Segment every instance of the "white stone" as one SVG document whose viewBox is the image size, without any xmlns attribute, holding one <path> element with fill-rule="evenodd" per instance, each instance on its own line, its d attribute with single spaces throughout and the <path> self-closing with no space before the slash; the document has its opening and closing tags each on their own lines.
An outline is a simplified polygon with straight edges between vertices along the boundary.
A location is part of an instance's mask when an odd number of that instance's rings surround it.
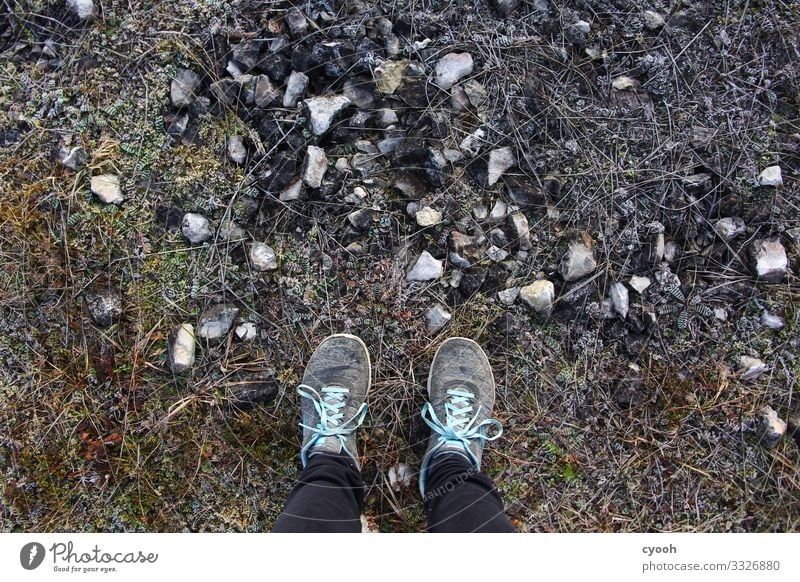
<svg viewBox="0 0 800 582">
<path fill-rule="evenodd" d="M 548 280 L 541 279 L 533 282 L 533 283 L 520 289 L 519 296 L 523 303 L 538 313 L 545 315 L 549 314 L 552 309 L 555 296 L 555 291 L 554 284 Z"/>
<path fill-rule="evenodd" d="M 523 213 L 518 211 L 509 215 L 507 219 L 513 238 L 512 243 L 516 243 L 521 251 L 527 251 L 532 248 L 532 244 L 530 236 L 530 230 L 528 221 L 526 217 Z"/>
<path fill-rule="evenodd" d="M 79 19 L 86 19 L 90 17 L 94 14 L 94 5 L 93 0 L 67 0 L 67 7 L 74 12 Z"/>
<path fill-rule="evenodd" d="M 622 283 L 612 283 L 609 294 L 614 311 L 623 319 L 627 317 L 629 309 L 629 293 L 627 287 Z"/>
<path fill-rule="evenodd" d="M 494 245 L 492 245 L 486 250 L 486 254 L 489 259 L 494 262 L 500 262 L 506 259 L 509 255 L 508 251 L 507 251 Z"/>
<path fill-rule="evenodd" d="M 507 170 L 516 164 L 516 159 L 512 147 L 503 147 L 490 152 L 488 167 L 488 171 L 487 182 L 489 186 L 493 186 Z"/>
<path fill-rule="evenodd" d="M 177 326 L 174 330 L 171 339 L 169 352 L 171 369 L 175 373 L 181 373 L 192 368 L 195 361 L 195 339 L 194 326 L 188 322 Z"/>
<path fill-rule="evenodd" d="M 395 109 L 384 108 L 379 110 L 376 120 L 377 126 L 383 128 L 387 128 L 399 122 L 399 118 Z"/>
<path fill-rule="evenodd" d="M 306 91 L 310 79 L 302 72 L 296 71 L 292 71 L 286 83 L 285 92 L 283 98 L 283 106 L 287 108 L 293 108 Z"/>
<path fill-rule="evenodd" d="M 763 239 L 753 242 L 752 252 L 757 276 L 769 282 L 779 282 L 783 277 L 788 267 L 788 259 L 785 249 L 779 240 L 775 239 L 772 240 Z"/>
<path fill-rule="evenodd" d="M 663 16 L 657 12 L 650 10 L 646 10 L 643 15 L 645 27 L 649 30 L 657 30 L 665 25 L 665 21 Z"/>
<path fill-rule="evenodd" d="M 303 182 L 312 188 L 319 188 L 327 170 L 327 158 L 324 149 L 317 146 L 308 145 L 302 176 Z"/>
<path fill-rule="evenodd" d="M 288 185 L 284 189 L 279 196 L 279 200 L 285 202 L 293 201 L 300 199 L 301 194 L 302 190 L 303 184 L 302 180 L 298 178 L 294 180 Z"/>
<path fill-rule="evenodd" d="M 310 98 L 303 101 L 308 110 L 310 126 L 313 134 L 319 136 L 327 132 L 330 128 L 335 118 L 351 104 L 351 100 L 343 95 L 330 95 Z"/>
<path fill-rule="evenodd" d="M 723 240 L 730 241 L 746 231 L 746 226 L 743 220 L 738 217 L 726 217 L 716 221 L 714 224 L 714 230 Z"/>
<path fill-rule="evenodd" d="M 644 292 L 651 284 L 651 280 L 647 277 L 633 275 L 629 281 L 629 285 L 640 294 Z"/>
<path fill-rule="evenodd" d="M 245 322 L 235 328 L 235 332 L 238 338 L 244 341 L 250 341 L 255 339 L 257 333 L 256 324 L 251 322 Z"/>
<path fill-rule="evenodd" d="M 572 281 L 577 280 L 591 273 L 596 269 L 597 265 L 594 255 L 593 250 L 584 244 L 579 242 L 572 242 L 569 247 L 563 258 L 559 267 L 560 272 L 565 281 Z"/>
<path fill-rule="evenodd" d="M 472 213 L 476 220 L 485 220 L 488 216 L 489 212 L 487 208 L 484 204 L 478 204 L 473 208 Z"/>
<path fill-rule="evenodd" d="M 519 296 L 520 292 L 520 287 L 512 287 L 507 289 L 499 291 L 497 295 L 500 302 L 504 305 L 509 306 L 513 305 Z"/>
<path fill-rule="evenodd" d="M 442 261 L 436 259 L 427 251 L 423 251 L 408 272 L 406 276 L 406 281 L 410 282 L 417 281 L 428 281 L 437 279 L 441 277 L 443 273 L 443 265 Z"/>
<path fill-rule="evenodd" d="M 781 168 L 776 165 L 765 168 L 758 176 L 758 183 L 762 186 L 779 186 L 783 185 Z"/>
<path fill-rule="evenodd" d="M 242 136 L 235 135 L 228 138 L 227 143 L 227 152 L 230 159 L 237 164 L 241 165 L 245 162 L 247 154 L 247 150 Z"/>
<path fill-rule="evenodd" d="M 447 310 L 445 306 L 437 302 L 436 304 L 426 310 L 424 317 L 426 325 L 426 329 L 430 332 L 435 332 L 444 327 L 452 318 L 452 314 Z"/>
<path fill-rule="evenodd" d="M 183 215 L 182 224 L 182 233 L 191 243 L 198 244 L 210 239 L 213 235 L 213 230 L 208 219 L 201 215 L 196 213 L 187 213 Z"/>
<path fill-rule="evenodd" d="M 344 174 L 350 172 L 351 168 L 349 163 L 346 158 L 341 157 L 337 159 L 335 164 L 335 168 L 339 173 Z"/>
<path fill-rule="evenodd" d="M 416 211 L 415 217 L 417 224 L 421 227 L 427 227 L 439 224 L 442 220 L 442 213 L 428 206 L 426 206 Z"/>
<path fill-rule="evenodd" d="M 410 487 L 416 475 L 414 471 L 406 463 L 400 463 L 391 467 L 388 472 L 389 483 L 391 488 L 397 492 Z"/>
<path fill-rule="evenodd" d="M 273 248 L 263 242 L 255 242 L 251 244 L 249 256 L 254 270 L 260 272 L 268 271 L 277 269 L 278 265 L 276 254 Z"/>
<path fill-rule="evenodd" d="M 486 133 L 481 129 L 479 128 L 460 141 L 459 147 L 462 151 L 473 157 L 477 156 L 482 146 Z"/>
<path fill-rule="evenodd" d="M 172 80 L 170 90 L 171 101 L 175 107 L 185 107 L 191 105 L 195 99 L 195 91 L 200 84 L 201 80 L 199 76 L 191 70 L 185 69 L 181 69 L 177 71 L 176 78 Z"/>
<path fill-rule="evenodd" d="M 759 435 L 760 443 L 767 448 L 772 448 L 776 446 L 784 436 L 788 425 L 780 418 L 775 410 L 768 406 L 764 406 L 760 411 L 760 415 L 757 428 Z"/>
<path fill-rule="evenodd" d="M 494 205 L 489 215 L 489 219 L 494 222 L 498 222 L 503 221 L 506 217 L 508 213 L 508 206 L 505 202 L 501 200 L 497 200 Z"/>
<path fill-rule="evenodd" d="M 91 179 L 90 189 L 101 201 L 107 204 L 114 204 L 119 205 L 125 200 L 121 190 L 119 176 L 111 174 L 102 174 L 104 175 L 93 176 Z"/>
<path fill-rule="evenodd" d="M 257 107 L 265 108 L 271 105 L 275 100 L 279 98 L 281 92 L 279 88 L 275 86 L 267 75 L 258 75 L 256 79 L 253 97 L 254 103 Z"/>
<path fill-rule="evenodd" d="M 760 320 L 762 326 L 776 330 L 781 330 L 785 325 L 785 319 L 766 310 L 762 314 Z"/>
<path fill-rule="evenodd" d="M 460 53 L 450 53 L 441 58 L 437 63 L 435 70 L 436 84 L 444 90 L 448 90 L 461 79 L 473 72 L 473 60 L 471 54 L 465 52 Z"/>
<path fill-rule="evenodd" d="M 612 81 L 612 87 L 617 90 L 633 90 L 639 87 L 640 83 L 635 79 L 631 77 L 625 75 L 616 77 Z"/>
<path fill-rule="evenodd" d="M 203 312 L 198 323 L 198 327 L 197 336 L 206 339 L 217 339 L 226 335 L 232 326 L 239 313 L 239 309 L 234 307 L 221 304 L 212 307 Z"/>
<path fill-rule="evenodd" d="M 740 379 L 744 381 L 757 379 L 759 377 L 765 372 L 767 368 L 765 363 L 759 359 L 748 356 L 740 356 L 740 368 L 738 372 Z"/>
</svg>

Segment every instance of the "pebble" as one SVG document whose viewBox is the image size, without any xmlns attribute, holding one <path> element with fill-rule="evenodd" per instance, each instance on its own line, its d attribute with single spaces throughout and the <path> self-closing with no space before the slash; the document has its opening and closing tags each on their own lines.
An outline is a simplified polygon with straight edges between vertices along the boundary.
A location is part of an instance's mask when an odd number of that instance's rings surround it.
<svg viewBox="0 0 800 582">
<path fill-rule="evenodd" d="M 471 54 L 466 52 L 460 53 L 450 53 L 441 58 L 437 63 L 435 70 L 436 84 L 444 90 L 448 90 L 461 79 L 473 72 L 473 60 Z"/>
<path fill-rule="evenodd" d="M 382 94 L 392 94 L 399 88 L 402 83 L 405 72 L 408 65 L 407 61 L 393 61 L 387 60 L 373 70 L 376 89 Z"/>
<path fill-rule="evenodd" d="M 501 200 L 497 200 L 494 205 L 488 216 L 489 220 L 494 222 L 498 222 L 503 221 L 506 217 L 508 213 L 508 206 L 505 202 Z"/>
<path fill-rule="evenodd" d="M 757 428 L 760 444 L 766 448 L 775 448 L 783 437 L 787 429 L 787 425 L 778 415 L 776 411 L 769 406 L 764 406 L 760 411 Z"/>
<path fill-rule="evenodd" d="M 766 365 L 762 360 L 748 356 L 741 356 L 739 361 L 740 365 L 738 372 L 740 379 L 744 381 L 754 380 L 761 376 L 767 369 Z"/>
<path fill-rule="evenodd" d="M 430 332 L 436 332 L 445 326 L 452 318 L 452 314 L 447 310 L 445 306 L 440 303 L 436 303 L 431 307 L 427 309 L 424 315 L 426 329 Z"/>
<path fill-rule="evenodd" d="M 237 164 L 241 165 L 245 163 L 247 155 L 247 149 L 245 145 L 243 137 L 238 135 L 235 135 L 228 138 L 227 143 L 227 152 L 230 159 Z"/>
<path fill-rule="evenodd" d="M 254 94 L 253 96 L 255 105 L 260 108 L 265 108 L 271 105 L 274 101 L 280 97 L 281 92 L 279 88 L 275 86 L 267 75 L 259 75 L 256 79 Z"/>
<path fill-rule="evenodd" d="M 296 39 L 304 36 L 307 31 L 307 21 L 305 16 L 298 8 L 293 8 L 287 12 L 284 18 L 286 24 L 292 37 Z"/>
<path fill-rule="evenodd" d="M 776 165 L 765 168 L 758 176 L 758 182 L 760 186 L 779 186 L 783 185 L 781 168 Z"/>
<path fill-rule="evenodd" d="M 559 267 L 560 272 L 565 281 L 573 281 L 579 279 L 594 272 L 597 266 L 593 250 L 583 243 L 579 242 L 573 242 L 563 257 Z"/>
<path fill-rule="evenodd" d="M 201 81 L 200 77 L 195 73 L 188 69 L 178 69 L 175 79 L 171 81 L 170 93 L 171 101 L 175 107 L 186 107 L 192 104 L 195 99 L 195 92 Z"/>
<path fill-rule="evenodd" d="M 303 185 L 303 181 L 299 178 L 294 180 L 282 190 L 279 196 L 279 200 L 283 202 L 287 202 L 300 199 Z"/>
<path fill-rule="evenodd" d="M 335 118 L 351 104 L 350 99 L 343 95 L 332 95 L 309 98 L 303 101 L 308 111 L 310 125 L 313 134 L 319 136 L 325 134 L 330 128 Z"/>
<path fill-rule="evenodd" d="M 307 89 L 309 81 L 309 78 L 302 72 L 296 71 L 292 71 L 287 81 L 283 99 L 283 106 L 287 108 L 294 108 Z"/>
<path fill-rule="evenodd" d="M 256 324 L 251 322 L 245 322 L 235 328 L 235 333 L 240 340 L 245 341 L 250 341 L 256 338 L 257 332 Z"/>
<path fill-rule="evenodd" d="M 67 7 L 74 12 L 78 18 L 83 19 L 90 18 L 94 13 L 94 5 L 93 0 L 67 0 Z"/>
<path fill-rule="evenodd" d="M 355 229 L 362 230 L 366 230 L 371 226 L 373 217 L 373 212 L 371 208 L 360 208 L 348 214 L 348 220 Z"/>
<path fill-rule="evenodd" d="M 121 190 L 119 176 L 111 174 L 104 174 L 91 177 L 90 189 L 103 203 L 119 205 L 125 200 Z"/>
<path fill-rule="evenodd" d="M 206 339 L 217 339 L 226 335 L 232 327 L 235 320 L 239 314 L 239 309 L 235 307 L 219 304 L 208 309 L 203 312 L 198 323 L 198 327 L 197 336 Z"/>
<path fill-rule="evenodd" d="M 302 174 L 302 179 L 305 184 L 312 188 L 319 188 L 327 170 L 327 157 L 324 149 L 317 146 L 308 146 Z"/>
<path fill-rule="evenodd" d="M 629 285 L 640 294 L 644 292 L 651 284 L 651 280 L 647 277 L 633 275 L 629 281 Z"/>
<path fill-rule="evenodd" d="M 503 147 L 490 152 L 488 166 L 488 171 L 487 184 L 492 187 L 507 170 L 516 164 L 516 159 L 512 147 Z"/>
<path fill-rule="evenodd" d="M 512 287 L 507 289 L 499 291 L 497 295 L 499 300 L 503 305 L 510 306 L 514 304 L 520 294 L 520 287 Z"/>
<path fill-rule="evenodd" d="M 410 487 L 416 475 L 415 474 L 411 467 L 404 463 L 399 463 L 391 467 L 388 472 L 389 484 L 392 489 L 397 492 L 401 491 Z"/>
<path fill-rule="evenodd" d="M 518 246 L 520 250 L 527 251 L 532 248 L 532 244 L 530 234 L 530 230 L 528 221 L 525 215 L 521 212 L 517 211 L 508 216 L 507 221 L 514 239 L 512 242 L 515 242 Z"/>
<path fill-rule="evenodd" d="M 428 206 L 426 206 L 416 211 L 415 217 L 417 224 L 421 227 L 427 227 L 436 225 L 442 222 L 442 213 Z"/>
<path fill-rule="evenodd" d="M 473 157 L 477 156 L 480 151 L 484 139 L 486 134 L 483 129 L 478 128 L 478 129 L 471 133 L 460 142 L 459 147 L 462 151 L 467 153 L 469 156 Z"/>
<path fill-rule="evenodd" d="M 193 244 L 198 244 L 208 240 L 214 235 L 209 220 L 205 217 L 196 213 L 187 213 L 183 216 L 181 229 L 184 236 Z"/>
<path fill-rule="evenodd" d="M 339 173 L 343 174 L 348 173 L 351 169 L 349 162 L 346 158 L 341 157 L 337 159 L 335 164 L 335 168 Z"/>
<path fill-rule="evenodd" d="M 80 146 L 77 146 L 72 148 L 61 157 L 60 162 L 62 165 L 72 170 L 78 170 L 84 165 L 88 158 L 88 154 L 84 148 Z"/>
<path fill-rule="evenodd" d="M 519 292 L 519 297 L 522 302 L 536 312 L 543 315 L 548 315 L 552 309 L 555 296 L 555 288 L 553 283 L 548 280 L 543 279 L 532 282 L 532 284 L 522 287 Z"/>
<path fill-rule="evenodd" d="M 761 239 L 754 242 L 751 251 L 757 276 L 767 282 L 776 283 L 782 280 L 788 268 L 788 259 L 785 249 L 779 240 L 775 239 Z"/>
<path fill-rule="evenodd" d="M 249 254 L 251 263 L 254 270 L 260 272 L 270 271 L 277 269 L 278 265 L 276 253 L 272 247 L 263 242 L 252 242 Z"/>
<path fill-rule="evenodd" d="M 122 313 L 122 298 L 119 290 L 112 286 L 106 286 L 93 289 L 84 293 L 84 298 L 91 317 L 100 327 L 108 327 L 118 320 Z"/>
<path fill-rule="evenodd" d="M 376 118 L 376 122 L 377 126 L 384 129 L 389 127 L 399 122 L 399 118 L 395 109 L 384 108 L 379 110 Z"/>
<path fill-rule="evenodd" d="M 195 335 L 193 323 L 184 323 L 177 326 L 173 331 L 170 337 L 169 348 L 169 360 L 172 371 L 177 374 L 190 370 L 194 366 L 195 360 Z"/>
<path fill-rule="evenodd" d="M 508 251 L 506 251 L 492 244 L 486 251 L 486 255 L 491 261 L 496 262 L 500 262 L 506 259 L 509 255 Z"/>
<path fill-rule="evenodd" d="M 726 217 L 721 219 L 720 219 L 714 223 L 714 231 L 725 241 L 729 241 L 746 232 L 746 225 L 741 217 Z"/>
<path fill-rule="evenodd" d="M 436 259 L 427 251 L 423 251 L 408 272 L 406 276 L 406 281 L 410 282 L 417 281 L 428 281 L 437 279 L 441 277 L 444 271 L 442 261 Z"/>
<path fill-rule="evenodd" d="M 623 320 L 627 318 L 629 307 L 629 293 L 627 287 L 622 283 L 617 282 L 612 284 L 609 293 L 613 309 Z"/>
<path fill-rule="evenodd" d="M 770 329 L 777 330 L 782 329 L 785 325 L 785 319 L 777 315 L 773 314 L 766 310 L 762 314 L 760 320 L 761 325 Z"/>
<path fill-rule="evenodd" d="M 657 12 L 650 10 L 646 10 L 643 14 L 645 28 L 652 31 L 660 28 L 665 25 L 665 21 L 663 16 Z"/>
</svg>

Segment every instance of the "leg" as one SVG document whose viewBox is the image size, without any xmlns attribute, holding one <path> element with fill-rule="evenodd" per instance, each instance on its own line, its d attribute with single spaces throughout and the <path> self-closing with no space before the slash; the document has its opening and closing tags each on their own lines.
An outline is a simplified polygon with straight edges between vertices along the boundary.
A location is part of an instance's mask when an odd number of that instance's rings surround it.
<svg viewBox="0 0 800 582">
<path fill-rule="evenodd" d="M 425 499 L 425 505 L 428 518 L 428 531 L 438 533 L 481 532 L 485 533 L 508 532 L 517 531 L 504 513 L 502 500 L 488 477 L 476 469 L 462 454 L 444 454 L 434 457 L 428 470 Z"/>
<path fill-rule="evenodd" d="M 360 473 L 348 454 L 318 454 L 311 457 L 290 494 L 283 513 L 278 519 L 272 532 L 284 533 L 293 532 L 309 533 L 314 532 L 361 532 L 360 514 L 364 495 L 364 486 Z"/>
</svg>

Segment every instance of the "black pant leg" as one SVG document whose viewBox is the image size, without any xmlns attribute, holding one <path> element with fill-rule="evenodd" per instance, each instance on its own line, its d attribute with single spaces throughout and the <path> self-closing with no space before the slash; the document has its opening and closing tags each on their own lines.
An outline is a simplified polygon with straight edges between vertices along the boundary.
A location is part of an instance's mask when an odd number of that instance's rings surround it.
<svg viewBox="0 0 800 582">
<path fill-rule="evenodd" d="M 359 471 L 349 456 L 345 454 L 316 454 L 311 457 L 290 494 L 283 512 L 276 522 L 272 531 L 277 533 L 298 532 L 306 533 L 325 532 L 362 532 L 360 517 L 364 495 L 364 484 Z"/>
<path fill-rule="evenodd" d="M 511 523 L 505 514 L 501 497 L 494 487 L 489 477 L 479 471 L 463 456 L 456 454 L 445 454 L 440 457 L 434 457 L 429 468 L 426 483 L 425 504 L 428 520 L 428 531 L 457 533 L 462 532 L 515 532 L 516 528 Z"/>
</svg>

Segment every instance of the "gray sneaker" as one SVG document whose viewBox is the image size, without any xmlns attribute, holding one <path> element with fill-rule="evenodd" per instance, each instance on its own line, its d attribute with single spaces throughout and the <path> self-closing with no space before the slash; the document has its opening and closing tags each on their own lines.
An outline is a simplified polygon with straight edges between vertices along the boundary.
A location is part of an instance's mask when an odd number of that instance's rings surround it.
<svg viewBox="0 0 800 582">
<path fill-rule="evenodd" d="M 306 367 L 302 381 L 297 390 L 303 399 L 301 403 L 303 436 L 301 458 L 304 468 L 308 462 L 309 457 L 319 453 L 348 453 L 360 470 L 356 448 L 355 430 L 362 424 L 367 411 L 366 396 L 371 384 L 371 367 L 369 354 L 363 341 L 354 335 L 336 334 L 325 338 L 313 353 Z"/>
<path fill-rule="evenodd" d="M 422 409 L 422 417 L 432 430 L 427 451 L 422 462 L 420 472 L 420 490 L 424 497 L 427 471 L 435 456 L 445 453 L 455 453 L 464 457 L 479 470 L 485 442 L 497 439 L 502 433 L 502 425 L 495 419 L 491 418 L 495 397 L 495 384 L 490 364 L 487 357 L 479 345 L 471 339 L 456 337 L 447 339 L 438 349 L 431 365 L 428 381 L 428 401 Z M 486 435 L 490 426 L 495 428 L 494 434 Z"/>
</svg>

